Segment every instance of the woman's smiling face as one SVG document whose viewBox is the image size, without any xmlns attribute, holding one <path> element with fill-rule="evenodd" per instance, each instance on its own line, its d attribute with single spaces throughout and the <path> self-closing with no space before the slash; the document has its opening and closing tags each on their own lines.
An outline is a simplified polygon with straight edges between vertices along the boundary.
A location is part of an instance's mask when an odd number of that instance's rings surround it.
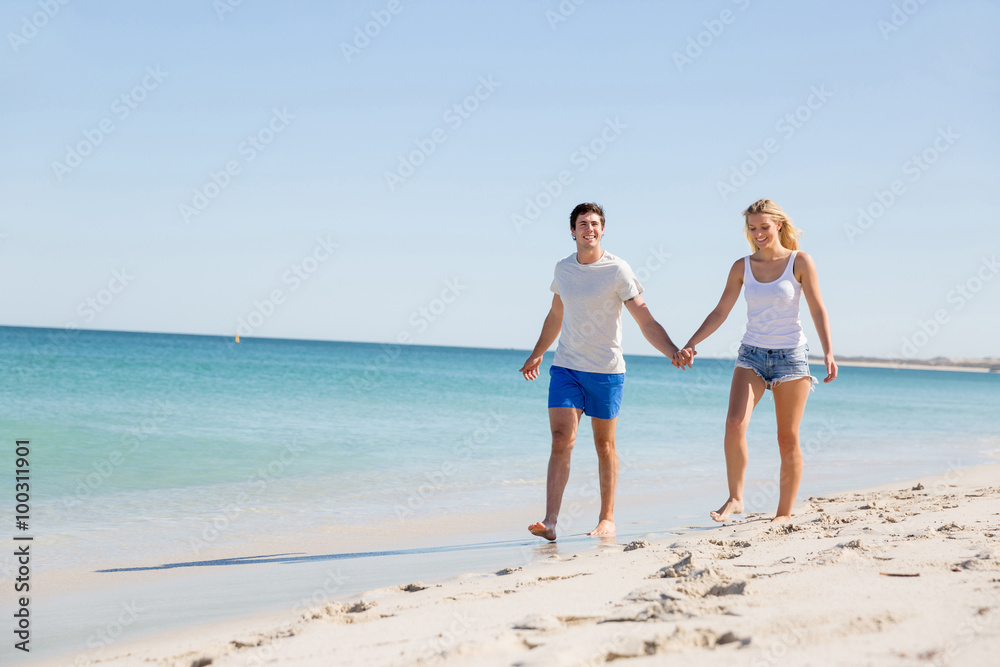
<svg viewBox="0 0 1000 667">
<path fill-rule="evenodd" d="M 774 224 L 766 214 L 761 214 L 758 213 L 746 215 L 746 219 L 747 231 L 757 244 L 759 248 L 776 247 L 781 245 L 779 235 L 780 225 Z"/>
</svg>

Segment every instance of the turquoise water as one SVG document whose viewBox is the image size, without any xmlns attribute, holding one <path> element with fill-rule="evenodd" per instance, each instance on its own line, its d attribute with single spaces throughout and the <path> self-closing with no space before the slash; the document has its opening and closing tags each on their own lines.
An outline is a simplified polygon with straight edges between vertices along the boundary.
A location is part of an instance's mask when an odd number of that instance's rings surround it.
<svg viewBox="0 0 1000 667">
<path fill-rule="evenodd" d="M 548 359 L 538 382 L 525 382 L 518 372 L 526 351 L 253 339 L 241 342 L 215 337 L 0 327 L 0 431 L 10 453 L 15 438 L 31 441 L 31 532 L 35 537 L 32 571 L 43 583 L 52 571 L 81 568 L 104 577 L 99 591 L 61 593 L 50 589 L 32 608 L 38 629 L 33 657 L 87 649 L 92 634 L 115 624 L 123 604 L 137 602 L 145 611 L 123 638 L 245 614 L 289 608 L 320 590 L 337 599 L 389 585 L 468 572 L 485 572 L 595 545 L 579 535 L 596 521 L 596 459 L 584 419 L 555 544 L 541 544 L 523 530 L 527 521 L 541 518 L 549 441 L 546 405 Z M 904 480 L 995 460 L 1000 454 L 999 375 L 844 367 L 836 383 L 819 386 L 810 399 L 800 432 L 807 466 L 799 497 Z M 661 358 L 627 356 L 628 376 L 617 438 L 621 467 L 616 515 L 620 541 L 690 526 L 708 526 L 707 511 L 720 505 L 726 493 L 722 438 L 733 360 L 698 359 L 694 370 L 679 372 Z M 774 511 L 778 460 L 770 395 L 759 404 L 748 437 L 751 453 L 746 499 L 749 511 Z M 502 528 L 462 524 L 464 533 L 418 534 L 410 519 L 443 519 L 519 509 L 520 522 Z M 135 579 L 132 572 L 151 568 L 169 572 L 169 578 Z M 9 586 L 14 561 L 0 558 L 0 584 Z M 12 522 L 13 497 L 0 505 L 0 519 Z M 381 538 L 381 551 L 370 552 L 363 546 L 373 533 Z M 278 556 L 248 549 L 265 539 Z M 13 475 L 13 454 L 4 464 Z"/>
<path fill-rule="evenodd" d="M 7 380 L 0 388 L 0 427 L 7 436 L 32 439 L 35 496 L 51 529 L 85 521 L 98 526 L 131 518 L 114 500 L 124 493 L 139 506 L 146 497 L 161 506 L 174 493 L 177 502 L 203 504 L 240 491 L 273 503 L 294 505 L 296 514 L 359 523 L 398 516 L 402 507 L 424 511 L 498 507 L 536 495 L 547 457 L 546 377 L 528 384 L 518 373 L 524 351 L 255 339 L 236 342 L 216 337 L 0 327 L 0 371 Z M 812 481 L 829 477 L 844 487 L 881 482 L 887 468 L 902 478 L 940 469 L 953 462 L 971 466 L 1000 451 L 1000 375 L 844 367 L 836 383 L 820 386 L 809 401 L 801 431 Z M 617 440 L 623 463 L 622 488 L 654 492 L 686 479 L 713 480 L 720 470 L 721 441 L 733 361 L 699 359 L 695 370 L 681 373 L 656 357 L 627 357 L 629 375 Z M 773 408 L 767 395 L 750 427 L 751 456 L 766 477 L 775 460 Z M 583 446 L 578 451 L 581 480 L 593 473 Z M 104 503 L 116 508 L 108 516 L 97 510 Z M 589 438 L 586 423 L 581 431 L 581 444 Z"/>
<path fill-rule="evenodd" d="M 263 529 L 297 522 L 354 525 L 418 515 L 494 509 L 541 502 L 549 438 L 545 405 L 547 377 L 528 384 L 518 373 L 525 351 L 256 339 L 238 343 L 218 337 L 0 327 L 0 371 L 7 380 L 0 388 L 0 427 L 8 440 L 28 437 L 32 441 L 33 500 L 49 535 L 133 524 L 196 521 L 233 503 Z M 801 431 L 808 467 L 801 497 L 825 490 L 863 486 L 985 462 L 1000 452 L 1000 375 L 844 367 L 836 383 L 819 386 L 809 400 Z M 661 358 L 628 357 L 628 382 L 618 433 L 622 494 L 654 494 L 685 486 L 714 499 L 723 493 L 721 441 L 733 361 L 699 359 L 694 370 L 680 373 Z M 751 478 L 770 479 L 777 463 L 771 395 L 759 406 L 750 430 Z M 585 422 L 571 484 L 595 479 L 594 458 Z"/>
</svg>

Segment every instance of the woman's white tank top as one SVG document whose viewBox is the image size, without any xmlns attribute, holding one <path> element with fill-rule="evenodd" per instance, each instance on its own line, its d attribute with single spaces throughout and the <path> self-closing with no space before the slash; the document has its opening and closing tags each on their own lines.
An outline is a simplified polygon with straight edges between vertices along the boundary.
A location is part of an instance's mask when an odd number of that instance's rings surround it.
<svg viewBox="0 0 1000 667">
<path fill-rule="evenodd" d="M 764 283 L 757 281 L 753 275 L 749 256 L 744 257 L 744 294 L 747 304 L 748 323 L 741 343 L 769 349 L 786 349 L 795 348 L 806 344 L 806 340 L 799 317 L 799 307 L 801 292 L 801 284 L 795 279 L 793 269 L 797 251 L 792 251 L 782 275 L 775 281 Z"/>
</svg>

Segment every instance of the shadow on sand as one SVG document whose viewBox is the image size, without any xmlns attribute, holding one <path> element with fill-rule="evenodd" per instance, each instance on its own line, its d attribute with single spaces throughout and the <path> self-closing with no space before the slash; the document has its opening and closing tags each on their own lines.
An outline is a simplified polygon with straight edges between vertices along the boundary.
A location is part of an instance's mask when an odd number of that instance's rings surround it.
<svg viewBox="0 0 1000 667">
<path fill-rule="evenodd" d="M 293 564 L 352 559 L 442 553 L 516 547 L 526 547 L 531 548 L 541 546 L 535 541 L 514 540 L 481 543 L 395 550 L 329 554 L 321 555 L 304 555 L 300 552 L 285 553 L 171 563 L 167 563 L 155 566 L 127 567 L 97 570 L 100 573 L 133 572 L 193 567 L 229 566 L 274 563 Z"/>
</svg>

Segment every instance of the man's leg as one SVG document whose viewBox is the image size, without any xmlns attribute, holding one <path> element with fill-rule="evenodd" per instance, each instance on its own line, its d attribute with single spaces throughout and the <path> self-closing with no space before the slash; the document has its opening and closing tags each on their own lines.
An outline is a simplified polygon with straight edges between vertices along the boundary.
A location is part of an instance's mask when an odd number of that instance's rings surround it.
<svg viewBox="0 0 1000 667">
<path fill-rule="evenodd" d="M 549 408 L 550 425 L 552 434 L 552 447 L 548 466 L 547 483 L 546 514 L 544 520 L 530 525 L 528 530 L 533 534 L 551 540 L 556 540 L 556 525 L 564 490 L 569 477 L 571 453 L 575 443 L 578 426 L 583 411 L 576 408 L 559 407 L 561 408 Z"/>
<path fill-rule="evenodd" d="M 599 467 L 601 506 L 598 526 L 588 534 L 591 536 L 611 536 L 615 534 L 616 530 L 614 522 L 614 508 L 618 474 L 618 460 L 615 439 L 617 417 L 612 419 L 592 418 L 592 426 Z"/>
</svg>

